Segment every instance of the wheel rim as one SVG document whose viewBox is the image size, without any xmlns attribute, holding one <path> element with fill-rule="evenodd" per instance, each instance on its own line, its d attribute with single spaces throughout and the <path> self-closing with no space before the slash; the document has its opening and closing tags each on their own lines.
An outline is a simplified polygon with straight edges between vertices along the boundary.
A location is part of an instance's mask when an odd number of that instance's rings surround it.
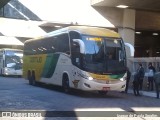
<svg viewBox="0 0 160 120">
<path fill-rule="evenodd" d="M 68 93 L 69 91 L 69 82 L 68 78 L 64 76 L 63 81 L 63 86 L 64 92 Z"/>
</svg>

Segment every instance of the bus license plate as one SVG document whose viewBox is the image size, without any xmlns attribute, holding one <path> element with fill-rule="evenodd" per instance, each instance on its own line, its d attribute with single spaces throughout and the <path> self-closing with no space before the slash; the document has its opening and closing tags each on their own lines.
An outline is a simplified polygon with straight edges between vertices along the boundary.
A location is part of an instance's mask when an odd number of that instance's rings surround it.
<svg viewBox="0 0 160 120">
<path fill-rule="evenodd" d="M 110 90 L 110 87 L 102 87 L 104 88 L 101 90 L 106 91 Z"/>
</svg>

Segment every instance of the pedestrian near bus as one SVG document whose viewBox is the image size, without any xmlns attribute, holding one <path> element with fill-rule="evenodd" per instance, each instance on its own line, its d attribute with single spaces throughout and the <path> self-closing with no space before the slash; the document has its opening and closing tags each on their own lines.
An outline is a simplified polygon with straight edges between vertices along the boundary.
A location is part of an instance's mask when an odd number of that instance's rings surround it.
<svg viewBox="0 0 160 120">
<path fill-rule="evenodd" d="M 148 68 L 149 69 L 148 76 L 148 90 L 153 91 L 153 87 L 154 79 L 154 75 L 156 71 L 154 67 L 153 67 L 151 62 L 150 61 Z"/>
<path fill-rule="evenodd" d="M 137 71 L 134 76 L 133 83 L 133 91 L 135 96 L 140 96 L 139 91 L 139 84 Z"/>
<path fill-rule="evenodd" d="M 156 72 L 158 73 L 155 73 L 154 78 L 156 91 L 156 98 L 159 99 L 159 94 L 160 90 L 159 92 L 160 82 L 160 72 Z"/>
<path fill-rule="evenodd" d="M 144 74 L 144 72 L 145 74 L 144 69 L 141 63 L 139 63 L 139 68 L 137 70 L 137 77 L 139 84 L 139 89 L 142 90 L 143 84 Z"/>
</svg>

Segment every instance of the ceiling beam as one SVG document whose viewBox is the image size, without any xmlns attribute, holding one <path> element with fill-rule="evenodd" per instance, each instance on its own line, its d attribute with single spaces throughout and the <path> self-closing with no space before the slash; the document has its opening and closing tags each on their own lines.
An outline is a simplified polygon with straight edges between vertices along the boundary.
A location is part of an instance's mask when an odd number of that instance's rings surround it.
<svg viewBox="0 0 160 120">
<path fill-rule="evenodd" d="M 0 9 L 6 5 L 10 0 L 0 0 Z"/>
</svg>

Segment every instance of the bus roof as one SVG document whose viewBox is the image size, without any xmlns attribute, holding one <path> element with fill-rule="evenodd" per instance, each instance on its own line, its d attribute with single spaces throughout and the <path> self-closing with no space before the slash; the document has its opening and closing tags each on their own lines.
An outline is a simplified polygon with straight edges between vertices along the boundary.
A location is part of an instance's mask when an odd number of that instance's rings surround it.
<svg viewBox="0 0 160 120">
<path fill-rule="evenodd" d="M 70 29 L 68 30 L 76 30 L 83 34 L 93 35 L 97 36 L 112 37 L 118 37 L 119 39 L 120 35 L 118 33 L 112 30 L 111 30 L 104 28 L 94 27 L 80 26 L 72 26 L 68 28 Z"/>
<path fill-rule="evenodd" d="M 82 34 L 92 35 L 97 36 L 112 37 L 116 37 L 120 38 L 120 35 L 116 32 L 112 30 L 104 28 L 97 27 L 85 26 L 68 26 L 70 27 L 63 28 L 52 32 L 48 33 L 49 36 L 55 34 L 62 32 L 71 31 L 76 31 Z"/>
<path fill-rule="evenodd" d="M 36 40 L 42 39 L 46 37 L 49 37 L 57 35 L 62 33 L 66 33 L 70 31 L 76 31 L 82 34 L 97 36 L 106 37 L 111 37 L 120 38 L 120 35 L 116 32 L 112 30 L 104 28 L 97 27 L 85 26 L 69 26 L 67 27 L 53 31 L 48 33 L 44 36 L 42 36 L 35 38 L 25 41 L 25 43 L 28 42 Z"/>
</svg>

